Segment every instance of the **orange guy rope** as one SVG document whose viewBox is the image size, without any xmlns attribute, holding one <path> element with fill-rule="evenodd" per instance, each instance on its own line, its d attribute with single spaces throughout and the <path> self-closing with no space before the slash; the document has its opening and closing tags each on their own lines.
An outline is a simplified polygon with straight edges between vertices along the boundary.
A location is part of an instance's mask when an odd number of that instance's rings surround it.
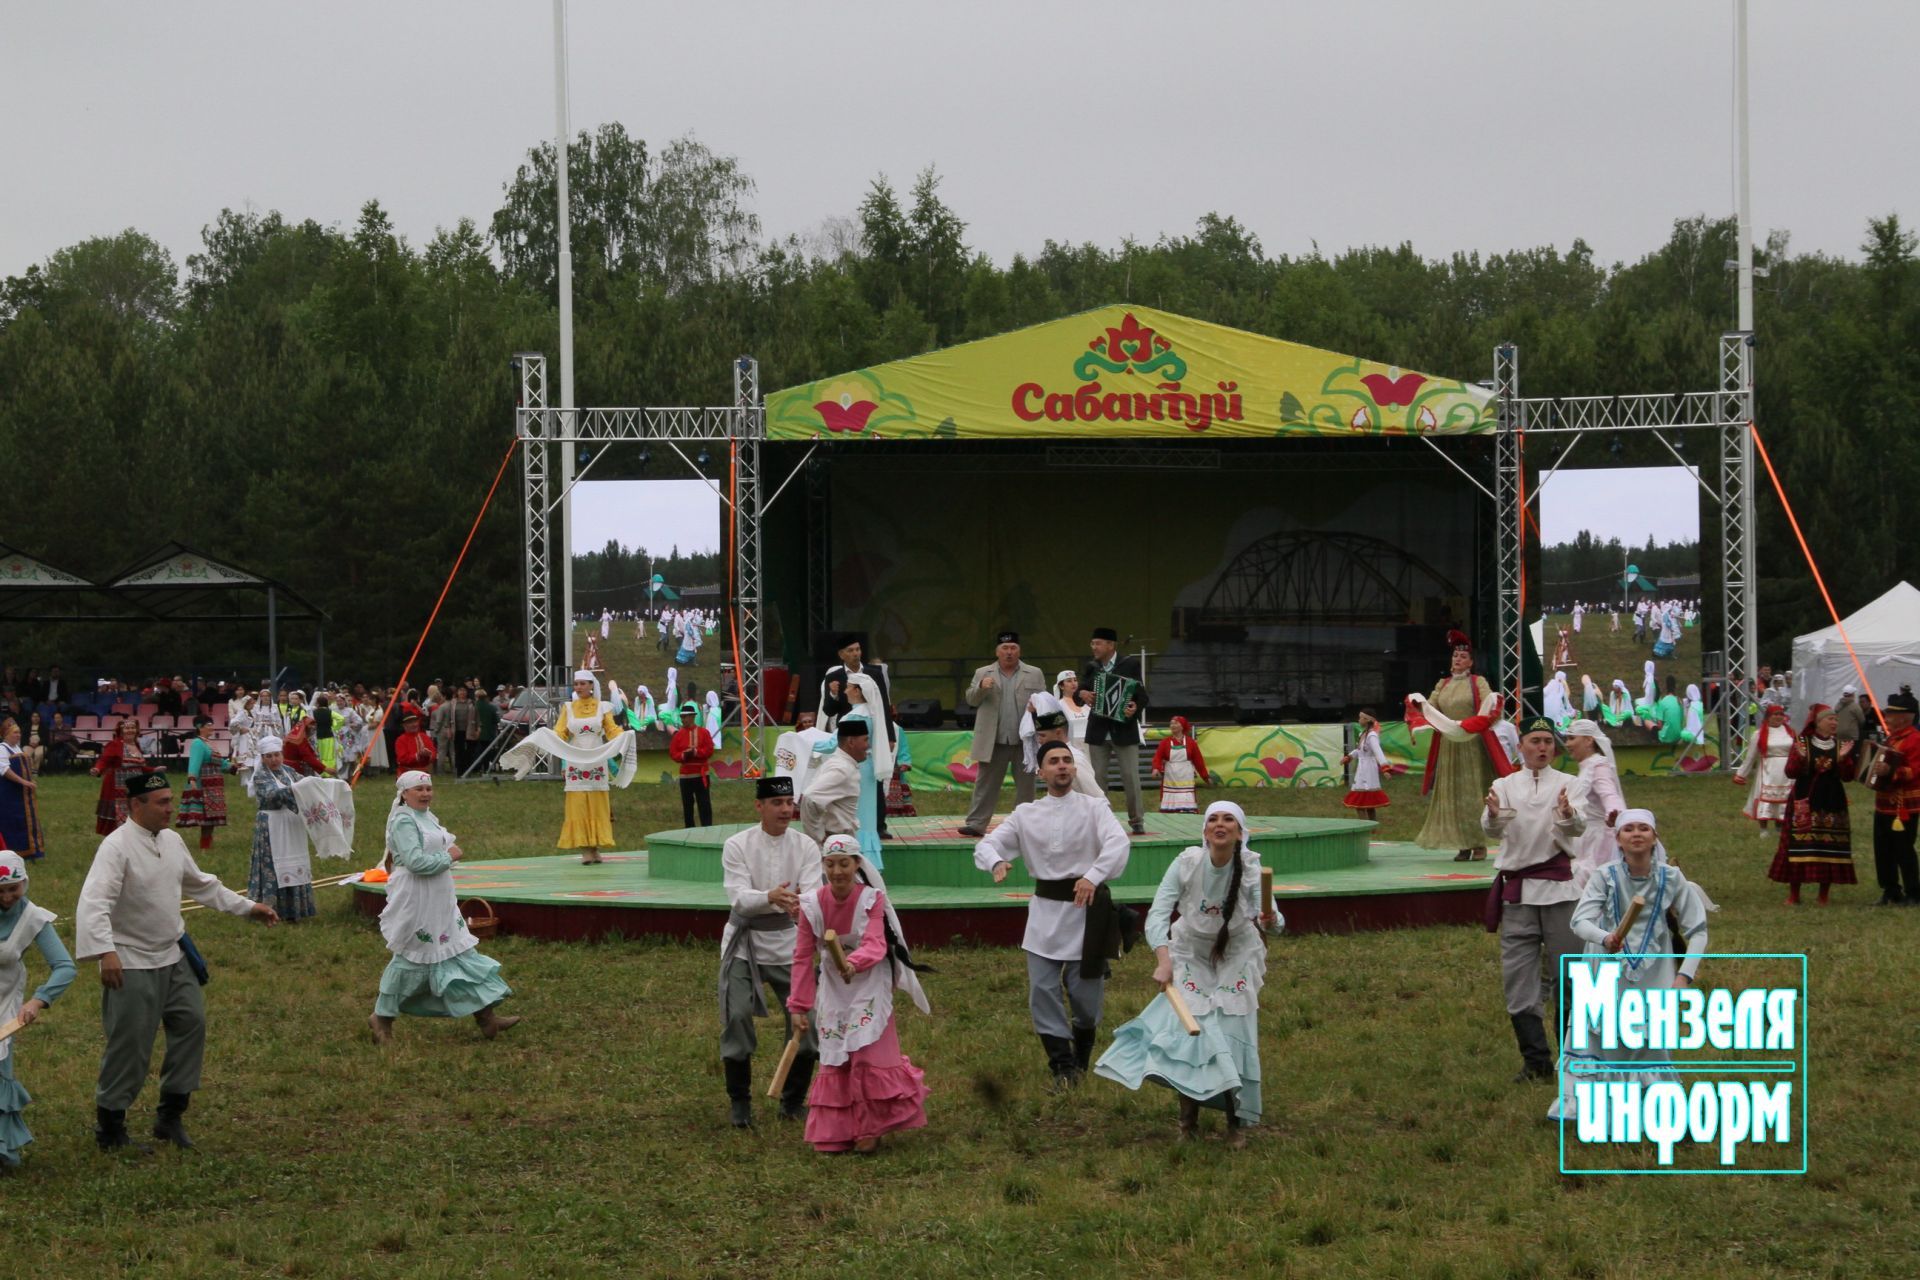
<svg viewBox="0 0 1920 1280">
<path fill-rule="evenodd" d="M 1812 555 L 1806 539 L 1755 424 L 1750 421 L 1747 426 L 1808 565 L 1864 689 L 1871 693 L 1871 687 L 1862 665 L 1855 652 L 1820 571 Z M 1886 723 L 1877 699 L 1869 698 L 1883 732 L 1887 731 Z"/>
<path fill-rule="evenodd" d="M 415 661 L 420 653 L 468 553 L 475 535 L 520 442 L 516 437 L 509 445 L 457 558 L 448 575 L 427 622 L 398 680 L 380 721 L 382 731 L 405 686 Z M 356 786 L 371 754 L 372 745 L 370 741 L 354 770 L 349 786 Z M 569 617 L 565 623 L 570 627 L 573 621 Z"/>
</svg>

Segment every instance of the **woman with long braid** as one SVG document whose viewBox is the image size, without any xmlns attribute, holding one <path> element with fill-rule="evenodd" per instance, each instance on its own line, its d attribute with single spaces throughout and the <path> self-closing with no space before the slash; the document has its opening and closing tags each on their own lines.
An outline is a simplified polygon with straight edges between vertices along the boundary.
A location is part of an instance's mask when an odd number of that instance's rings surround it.
<svg viewBox="0 0 1920 1280">
<path fill-rule="evenodd" d="M 1095 1073 L 1136 1090 L 1146 1080 L 1173 1088 L 1180 1096 L 1179 1136 L 1193 1138 L 1202 1105 L 1225 1111 L 1230 1145 L 1245 1146 L 1245 1127 L 1258 1122 L 1262 1109 L 1257 1024 L 1258 998 L 1266 970 L 1266 945 L 1261 929 L 1278 921 L 1277 914 L 1261 914 L 1259 858 L 1247 845 L 1246 818 L 1238 805 L 1218 800 L 1205 811 L 1202 845 L 1185 849 L 1164 874 L 1147 918 L 1146 936 L 1158 959 L 1151 979 L 1162 992 L 1136 1018 L 1115 1030 L 1113 1044 L 1094 1067 Z M 1169 984 L 1177 987 L 1202 1030 L 1197 1038 L 1186 1033 L 1164 990 Z"/>
</svg>

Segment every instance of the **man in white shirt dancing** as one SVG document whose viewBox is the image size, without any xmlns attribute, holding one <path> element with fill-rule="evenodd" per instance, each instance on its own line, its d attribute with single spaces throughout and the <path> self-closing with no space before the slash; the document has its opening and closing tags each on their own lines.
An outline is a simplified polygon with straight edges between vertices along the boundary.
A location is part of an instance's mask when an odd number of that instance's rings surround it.
<svg viewBox="0 0 1920 1280">
<path fill-rule="evenodd" d="M 1522 769 L 1496 780 L 1486 797 L 1480 826 L 1499 843 L 1495 881 L 1487 901 L 1486 926 L 1500 935 L 1502 978 L 1508 1013 L 1524 1063 L 1515 1081 L 1555 1078 L 1555 1058 L 1544 1026 L 1544 1004 L 1549 982 L 1557 991 L 1562 956 L 1583 951 L 1571 927 L 1572 910 L 1580 894 L 1573 882 L 1572 858 L 1586 823 L 1568 792 L 1579 793 L 1577 777 L 1550 768 L 1559 748 L 1551 720 L 1537 716 L 1521 726 Z M 1564 1024 L 1565 1008 L 1557 1010 Z"/>
<path fill-rule="evenodd" d="M 1001 884 L 1015 859 L 1022 859 L 1035 884 L 1022 945 L 1027 957 L 1030 1016 L 1045 1050 L 1056 1089 L 1073 1087 L 1089 1067 L 1102 1008 L 1108 962 L 1118 951 L 1122 926 L 1105 885 L 1126 870 L 1130 840 L 1104 799 L 1074 792 L 1075 755 L 1065 742 L 1049 742 L 1038 751 L 1038 767 L 1048 794 L 1018 807 L 975 847 L 975 864 Z"/>
<path fill-rule="evenodd" d="M 275 924 L 279 918 L 271 906 L 249 901 L 197 867 L 180 836 L 171 827 L 172 795 L 166 774 L 149 771 L 128 782 L 129 820 L 102 841 L 81 889 L 75 916 L 76 959 L 98 959 L 106 1042 L 96 1090 L 96 1142 L 102 1151 L 151 1149 L 131 1141 L 124 1115 L 148 1076 L 154 1035 L 164 1025 L 167 1037 L 153 1137 L 191 1149 L 181 1118 L 200 1082 L 205 1040 L 205 1006 L 199 978 L 182 947 L 182 894 L 212 909 Z"/>
</svg>

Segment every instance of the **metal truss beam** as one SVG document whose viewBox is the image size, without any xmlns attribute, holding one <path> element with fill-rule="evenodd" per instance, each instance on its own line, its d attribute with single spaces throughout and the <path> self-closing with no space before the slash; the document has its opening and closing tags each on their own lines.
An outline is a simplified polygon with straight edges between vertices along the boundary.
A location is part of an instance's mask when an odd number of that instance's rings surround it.
<svg viewBox="0 0 1920 1280">
<path fill-rule="evenodd" d="M 1758 699 L 1752 684 L 1756 676 L 1757 598 L 1755 577 L 1754 464 L 1751 428 L 1754 409 L 1754 379 L 1752 334 L 1731 331 L 1721 336 L 1718 411 L 1721 418 L 1719 491 L 1721 515 L 1723 649 L 1726 673 L 1734 696 L 1722 699 L 1722 756 L 1729 761 L 1741 759 L 1747 727 L 1747 706 Z M 1752 690 L 1752 696 L 1741 696 L 1741 690 Z"/>
<path fill-rule="evenodd" d="M 519 417 L 522 437 L 537 429 L 545 439 L 561 443 L 663 440 L 672 441 L 726 441 L 737 435 L 739 406 L 718 407 L 629 408 L 550 410 L 538 416 L 523 410 Z"/>
<path fill-rule="evenodd" d="M 1723 427 L 1729 425 L 1727 401 L 1721 392 L 1687 392 L 1683 393 L 1533 398 L 1516 400 L 1520 431 L 1530 434 L 1564 434 L 1595 430 L 1635 431 Z"/>
<path fill-rule="evenodd" d="M 742 355 L 734 363 L 735 406 L 731 424 L 736 490 L 732 507 L 734 562 L 733 630 L 740 668 L 736 673 L 739 688 L 744 774 L 755 779 L 765 772 L 764 754 L 757 728 L 762 716 L 764 647 L 763 619 L 762 490 L 762 442 L 764 434 L 764 412 L 757 361 Z"/>
<path fill-rule="evenodd" d="M 1496 650 L 1498 686 L 1508 693 L 1507 713 L 1516 716 L 1523 714 L 1525 704 L 1523 646 L 1524 505 L 1521 498 L 1523 457 L 1520 431 L 1519 364 L 1518 348 L 1511 343 L 1498 346 L 1494 352 L 1496 427 L 1495 440 Z"/>
</svg>

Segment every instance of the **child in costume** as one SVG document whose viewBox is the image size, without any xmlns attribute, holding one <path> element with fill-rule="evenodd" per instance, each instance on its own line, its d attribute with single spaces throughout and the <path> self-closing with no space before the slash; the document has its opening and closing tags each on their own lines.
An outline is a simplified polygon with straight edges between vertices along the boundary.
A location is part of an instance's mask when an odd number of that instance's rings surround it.
<svg viewBox="0 0 1920 1280">
<path fill-rule="evenodd" d="M 1196 779 L 1211 785 L 1211 780 L 1190 724 L 1184 717 L 1176 715 L 1170 720 L 1170 732 L 1159 744 L 1152 762 L 1153 775 L 1162 778 L 1159 811 L 1166 813 L 1197 813 L 1195 794 Z"/>
<path fill-rule="evenodd" d="M 1227 1116 L 1229 1144 L 1243 1147 L 1246 1126 L 1258 1123 L 1262 1108 L 1257 1019 L 1258 998 L 1266 970 L 1266 943 L 1261 928 L 1279 922 L 1278 914 L 1260 914 L 1260 858 L 1247 844 L 1244 813 L 1232 802 L 1215 801 L 1206 812 L 1202 843 L 1182 852 L 1164 874 L 1147 917 L 1146 936 L 1158 959 L 1151 979 L 1162 991 L 1137 1017 L 1116 1029 L 1112 1044 L 1095 1065 L 1094 1072 L 1136 1091 L 1145 1080 L 1168 1086 L 1180 1096 L 1178 1131 L 1182 1139 L 1195 1136 L 1201 1106 L 1220 1108 Z M 1188 1035 L 1163 989 L 1176 986 L 1202 1030 L 1198 1037 Z"/>
<path fill-rule="evenodd" d="M 826 884 L 802 897 L 788 1003 L 797 1035 L 813 1026 L 818 1038 L 819 1066 L 810 1095 L 804 1138 L 822 1153 L 873 1153 L 884 1134 L 926 1126 L 924 1073 L 900 1050 L 894 1015 L 894 990 L 905 991 L 922 1013 L 930 1011 L 883 882 L 849 834 L 830 835 L 821 852 Z M 836 933 L 847 963 L 841 970 L 822 941 L 828 929 Z"/>
<path fill-rule="evenodd" d="M 1343 757 L 1343 763 L 1353 761 L 1354 769 L 1351 788 L 1344 800 L 1345 807 L 1356 810 L 1366 819 L 1374 819 L 1379 808 L 1387 807 L 1391 802 L 1381 786 L 1382 774 L 1388 763 L 1380 739 L 1377 718 L 1371 708 L 1363 708 L 1358 714 L 1359 739 L 1353 751 Z"/>
<path fill-rule="evenodd" d="M 1751 738 L 1747 754 L 1732 778 L 1736 786 L 1751 786 L 1743 814 L 1757 822 L 1764 837 L 1768 822 L 1775 822 L 1783 833 L 1788 829 L 1787 806 L 1792 794 L 1792 783 L 1787 772 L 1787 760 L 1793 744 L 1793 735 L 1787 730 L 1785 705 L 1769 701 L 1765 706 L 1761 725 Z"/>
<path fill-rule="evenodd" d="M 52 924 L 56 916 L 27 898 L 29 878 L 26 862 L 17 853 L 0 850 L 0 1025 L 18 1018 L 29 1025 L 67 989 L 76 974 L 75 964 Z M 21 1151 L 34 1140 L 21 1115 L 32 1098 L 15 1078 L 12 1050 L 19 1036 L 0 1040 L 0 1173 L 19 1166 Z M 24 998 L 26 987 L 25 951 L 36 947 L 49 969 L 48 979 L 28 998 Z"/>
<path fill-rule="evenodd" d="M 1583 963 L 1619 963 L 1621 985 L 1650 989 L 1691 985 L 1708 945 L 1707 912 L 1718 908 L 1671 863 L 1659 839 L 1654 815 L 1646 809 L 1628 809 L 1619 814 L 1616 830 L 1620 858 L 1596 870 L 1588 880 L 1571 916 L 1570 929 L 1585 942 Z M 1647 1082 L 1676 1079 L 1673 1073 L 1654 1065 L 1671 1059 L 1671 1049 L 1611 1047 L 1603 1050 L 1590 1040 L 1587 1050 L 1570 1050 L 1562 1038 L 1561 1093 L 1548 1110 L 1548 1119 L 1575 1118 L 1576 1082 L 1639 1078 Z M 1596 1061 L 1640 1060 L 1650 1064 L 1646 1071 L 1619 1073 L 1575 1072 L 1567 1064 L 1576 1057 Z M 1646 900 L 1630 930 L 1620 930 L 1630 904 L 1636 896 Z"/>
</svg>

